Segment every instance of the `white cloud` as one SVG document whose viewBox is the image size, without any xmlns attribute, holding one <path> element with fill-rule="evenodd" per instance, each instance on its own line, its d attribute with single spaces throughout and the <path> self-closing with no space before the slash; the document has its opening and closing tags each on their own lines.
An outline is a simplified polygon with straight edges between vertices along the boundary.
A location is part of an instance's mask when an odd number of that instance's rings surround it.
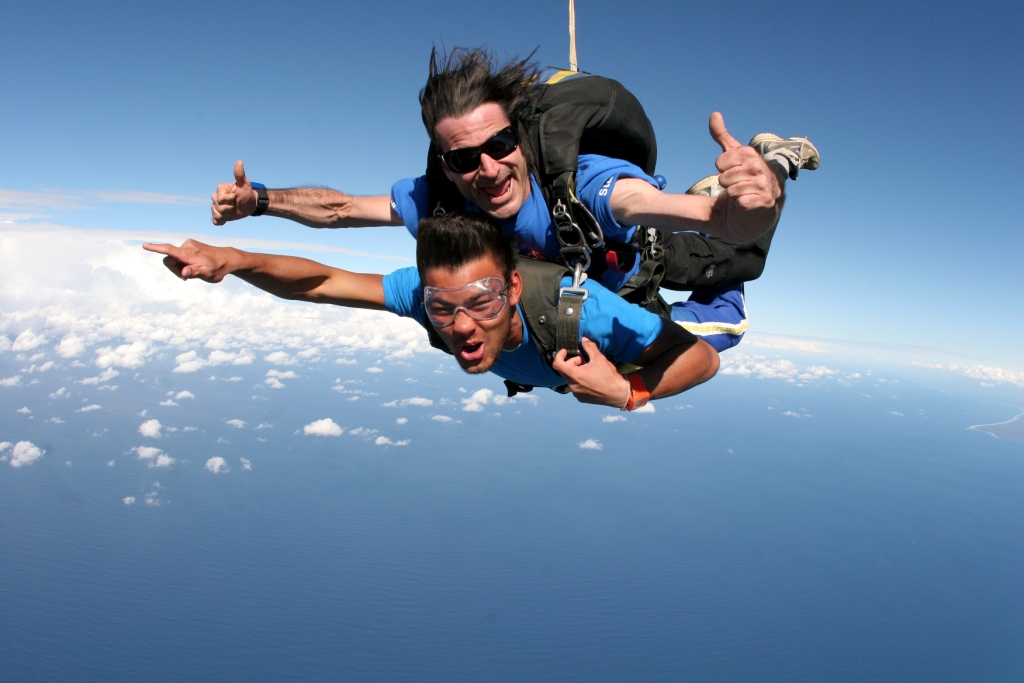
<svg viewBox="0 0 1024 683">
<path fill-rule="evenodd" d="M 430 399 L 419 397 L 414 397 L 400 400 L 397 399 L 380 405 L 383 407 L 405 407 L 410 405 L 426 407 L 434 405 L 434 401 Z M 333 388 L 339 388 L 338 386 Z"/>
<path fill-rule="evenodd" d="M 396 424 L 401 425 L 405 425 L 408 421 L 408 419 L 404 417 L 401 417 L 396 419 Z"/>
<path fill-rule="evenodd" d="M 647 413 L 656 413 L 656 406 L 652 403 L 648 403 L 641 407 L 636 409 L 632 412 L 636 414 Z"/>
<path fill-rule="evenodd" d="M 31 465 L 46 453 L 29 441 L 20 441 L 14 445 L 10 458 L 10 467 L 19 468 L 25 465 Z"/>
<path fill-rule="evenodd" d="M 11 377 L 0 379 L 0 387 L 6 387 L 8 388 L 21 386 L 21 375 L 16 375 Z"/>
<path fill-rule="evenodd" d="M 96 385 L 108 382 L 112 379 L 120 374 L 119 371 L 112 368 L 107 368 L 97 376 L 81 380 L 80 383 L 84 385 Z"/>
<path fill-rule="evenodd" d="M 58 417 L 53 417 L 49 419 L 46 422 L 57 424 L 62 424 L 66 421 Z"/>
<path fill-rule="evenodd" d="M 151 468 L 166 468 L 172 465 L 176 462 L 176 459 L 165 454 L 160 454 L 152 461 L 147 465 Z"/>
<path fill-rule="evenodd" d="M 147 505 L 153 507 L 159 507 L 161 503 L 156 490 L 145 495 L 144 500 Z"/>
<path fill-rule="evenodd" d="M 281 382 L 277 378 L 269 377 L 264 380 L 264 383 L 268 385 L 271 389 L 282 389 L 287 386 Z"/>
<path fill-rule="evenodd" d="M 258 430 L 264 429 L 273 428 L 273 425 L 269 423 L 261 423 L 253 429 Z"/>
<path fill-rule="evenodd" d="M 453 421 L 453 418 L 443 415 L 435 415 L 431 417 L 431 420 L 444 423 L 449 423 Z"/>
<path fill-rule="evenodd" d="M 136 503 L 136 498 L 133 496 L 128 496 L 122 499 L 124 504 L 127 505 L 132 505 Z"/>
<path fill-rule="evenodd" d="M 99 368 L 109 368 L 113 366 L 129 368 L 141 367 L 149 356 L 156 352 L 150 341 L 136 341 L 130 344 L 124 344 L 117 347 L 104 347 L 96 351 L 97 357 L 94 362 Z"/>
<path fill-rule="evenodd" d="M 161 432 L 162 426 L 158 419 L 151 419 L 139 425 L 138 431 L 142 435 L 151 438 L 157 438 L 161 437 Z"/>
<path fill-rule="evenodd" d="M 343 429 L 330 418 L 326 418 L 312 422 L 304 426 L 303 431 L 305 435 L 326 436 L 339 436 L 343 433 Z"/>
<path fill-rule="evenodd" d="M 284 372 L 273 369 L 270 369 L 266 374 L 267 377 L 272 377 L 280 379 L 288 379 L 297 378 L 297 375 L 292 371 L 284 371 Z"/>
<path fill-rule="evenodd" d="M 0 453 L 2 453 L 11 448 L 13 444 L 11 442 L 3 441 L 5 442 L 0 442 Z"/>
<path fill-rule="evenodd" d="M 407 446 L 412 440 L 391 441 L 388 437 L 379 436 L 381 437 L 377 437 L 374 443 L 379 446 L 383 445 L 388 446 Z"/>
<path fill-rule="evenodd" d="M 11 346 L 11 342 L 9 338 L 5 335 L 0 335 L 0 352 L 5 352 L 10 350 Z"/>
<path fill-rule="evenodd" d="M 383 371 L 382 369 L 376 366 L 371 366 L 366 369 L 366 372 L 371 373 L 382 373 Z"/>
<path fill-rule="evenodd" d="M 240 457 L 241 466 L 243 470 L 252 470 L 251 461 L 244 457 Z"/>
<path fill-rule="evenodd" d="M 800 413 L 792 411 L 785 411 L 781 415 L 797 418 L 808 418 L 813 416 L 805 412 Z"/>
<path fill-rule="evenodd" d="M 26 406 L 17 410 L 16 412 L 23 414 L 30 414 L 33 412 Z"/>
<path fill-rule="evenodd" d="M 788 359 L 769 359 L 762 355 L 753 355 L 741 353 L 735 353 L 722 356 L 721 373 L 727 375 L 748 376 L 763 379 L 787 379 L 809 381 L 840 375 L 839 371 L 821 365 L 801 366 Z"/>
<path fill-rule="evenodd" d="M 265 356 L 264 360 L 276 365 L 295 365 L 298 361 L 290 356 L 291 355 L 283 351 L 276 351 Z"/>
<path fill-rule="evenodd" d="M 97 404 L 92 404 L 83 407 L 75 411 L 82 413 L 89 412 L 101 409 L 101 406 Z"/>
<path fill-rule="evenodd" d="M 902 413 L 897 411 L 889 411 L 889 414 L 892 415 L 900 417 L 904 417 L 906 416 Z"/>
<path fill-rule="evenodd" d="M 191 392 L 186 390 L 184 390 L 177 393 L 174 397 L 177 400 L 182 400 L 187 398 L 190 399 L 195 399 L 195 395 Z"/>
<path fill-rule="evenodd" d="M 353 365 L 358 364 L 356 360 L 345 358 L 339 358 L 334 361 L 337 364 Z"/>
<path fill-rule="evenodd" d="M 161 406 L 168 407 L 172 407 L 180 405 L 174 401 L 170 399 L 166 400 L 158 403 Z"/>
<path fill-rule="evenodd" d="M 369 428 L 357 427 L 357 428 L 349 430 L 349 435 L 364 436 L 371 436 L 379 431 L 378 430 Z"/>
<path fill-rule="evenodd" d="M 63 397 L 68 397 L 69 393 L 65 387 L 61 387 L 56 391 L 49 394 L 50 399 L 55 399 Z"/>
<path fill-rule="evenodd" d="M 954 364 L 948 365 L 937 365 L 915 362 L 911 365 L 939 369 L 952 371 L 967 377 L 997 384 L 1007 383 L 1020 387 L 1024 387 L 1024 372 L 1017 372 L 1001 368 L 981 365 L 967 366 L 962 366 Z"/>
<path fill-rule="evenodd" d="M 211 351 L 206 359 L 201 358 L 195 350 L 190 351 L 177 355 L 175 359 L 177 365 L 173 371 L 177 373 L 191 373 L 207 367 L 227 364 L 238 365 L 244 365 L 251 364 L 255 358 L 249 350 L 243 349 L 238 352 L 228 352 L 220 350 Z M 233 377 L 227 381 L 234 381 Z"/>
<path fill-rule="evenodd" d="M 578 444 L 579 448 L 584 449 L 599 450 L 603 449 L 603 444 L 599 441 L 595 439 L 591 438 L 581 442 Z"/>
<path fill-rule="evenodd" d="M 130 450 L 137 454 L 137 459 L 144 460 L 151 460 L 164 453 L 161 449 L 149 446 L 139 446 Z"/>
<path fill-rule="evenodd" d="M 469 412 L 481 412 L 484 410 L 483 406 L 489 403 L 494 394 L 492 390 L 484 388 L 476 391 L 468 399 L 461 399 L 464 406 L 463 410 Z"/>
<path fill-rule="evenodd" d="M 602 418 L 602 422 L 609 423 L 622 422 L 626 421 L 626 418 L 620 415 L 607 415 Z"/>
<path fill-rule="evenodd" d="M 85 353 L 87 348 L 83 339 L 74 333 L 67 333 L 61 340 L 55 349 L 57 354 L 64 358 L 72 358 L 80 356 Z"/>
<path fill-rule="evenodd" d="M 219 456 L 209 458 L 203 467 L 210 472 L 216 474 L 229 472 L 229 469 L 224 458 Z"/>
<path fill-rule="evenodd" d="M 43 344 L 47 341 L 46 337 L 41 334 L 35 334 L 31 328 L 25 330 L 16 337 L 11 347 L 11 351 L 19 352 L 32 350 Z"/>
<path fill-rule="evenodd" d="M 238 419 L 229 419 L 224 422 L 228 425 L 240 429 L 244 428 L 247 423 L 245 421 Z"/>
</svg>

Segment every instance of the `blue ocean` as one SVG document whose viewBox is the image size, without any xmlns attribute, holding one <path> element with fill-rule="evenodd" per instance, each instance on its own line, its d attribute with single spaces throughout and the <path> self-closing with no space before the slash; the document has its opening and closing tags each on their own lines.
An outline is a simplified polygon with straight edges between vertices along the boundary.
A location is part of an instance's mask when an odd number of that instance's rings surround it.
<svg viewBox="0 0 1024 683">
<path fill-rule="evenodd" d="M 461 375 L 448 359 L 433 355 L 366 373 L 374 356 L 349 365 L 297 369 L 279 392 L 267 388 L 262 364 L 182 377 L 166 359 L 97 386 L 79 383 L 95 369 L 55 369 L 39 383 L 0 391 L 0 441 L 30 441 L 44 453 L 28 465 L 0 467 L 0 679 L 13 682 L 490 681 L 649 681 L 1010 682 L 1024 680 L 1024 442 L 1001 440 L 968 426 L 1008 420 L 1018 413 L 1011 390 L 983 390 L 961 378 L 905 369 L 876 378 L 799 383 L 729 375 L 628 418 L 539 389 L 532 400 L 503 401 L 498 380 Z M 307 434 L 306 426 L 327 417 L 343 431 L 339 436 Z M 140 447 L 158 448 L 175 462 L 162 467 Z M 152 418 L 161 423 L 160 437 L 145 437 L 139 427 Z"/>
</svg>

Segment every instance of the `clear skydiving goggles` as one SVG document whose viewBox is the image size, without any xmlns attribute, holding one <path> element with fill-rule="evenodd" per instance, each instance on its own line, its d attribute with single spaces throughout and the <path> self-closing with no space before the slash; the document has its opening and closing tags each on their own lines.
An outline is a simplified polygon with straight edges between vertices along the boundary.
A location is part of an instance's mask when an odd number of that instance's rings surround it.
<svg viewBox="0 0 1024 683">
<path fill-rule="evenodd" d="M 471 318 L 478 321 L 486 321 L 498 317 L 505 309 L 507 302 L 507 286 L 501 277 L 489 276 L 456 288 L 424 287 L 424 306 L 427 316 L 436 328 L 443 328 L 452 324 L 461 309 Z"/>
</svg>

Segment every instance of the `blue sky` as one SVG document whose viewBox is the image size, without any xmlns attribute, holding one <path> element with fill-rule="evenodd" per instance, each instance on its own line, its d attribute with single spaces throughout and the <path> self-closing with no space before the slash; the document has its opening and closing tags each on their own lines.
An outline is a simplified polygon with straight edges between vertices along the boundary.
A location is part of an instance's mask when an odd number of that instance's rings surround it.
<svg viewBox="0 0 1024 683">
<path fill-rule="evenodd" d="M 737 139 L 766 131 L 811 137 L 823 154 L 822 168 L 790 185 L 790 199 L 765 277 L 747 288 L 754 329 L 777 334 L 937 347 L 961 354 L 968 360 L 1024 369 L 1020 340 L 1024 338 L 1021 192 L 1022 36 L 1024 10 L 1019 3 L 730 3 L 712 10 L 692 3 L 579 3 L 577 7 L 580 67 L 624 81 L 643 101 L 659 135 L 660 169 L 676 192 L 712 171 L 716 147 L 706 132 L 707 114 L 720 109 Z M 565 64 L 567 51 L 566 9 L 558 3 L 310 3 L 268 4 L 185 3 L 153 6 L 94 3 L 9 4 L 0 10 L 0 64 L 0 211 L 17 223 L 53 222 L 66 226 L 213 235 L 227 243 L 241 236 L 310 243 L 398 256 L 410 256 L 413 242 L 398 229 L 323 233 L 273 219 L 247 220 L 217 229 L 210 225 L 205 200 L 217 182 L 228 181 L 233 160 L 243 158 L 252 177 L 273 186 L 323 184 L 354 193 L 386 193 L 395 180 L 421 172 L 426 146 L 416 104 L 431 44 L 487 44 L 504 56 L 537 51 L 541 64 Z M 147 192 L 198 198 L 194 202 L 158 203 L 125 192 Z M 51 191 L 16 205 L 10 191 Z M 341 254 L 317 252 L 319 259 L 352 266 Z M 401 265 L 399 260 L 372 260 L 376 269 Z"/>
</svg>

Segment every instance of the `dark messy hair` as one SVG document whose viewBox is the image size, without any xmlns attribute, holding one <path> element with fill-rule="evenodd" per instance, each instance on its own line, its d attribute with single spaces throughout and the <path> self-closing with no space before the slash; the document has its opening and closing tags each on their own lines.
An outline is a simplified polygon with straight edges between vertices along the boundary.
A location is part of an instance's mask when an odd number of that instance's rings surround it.
<svg viewBox="0 0 1024 683">
<path fill-rule="evenodd" d="M 539 85 L 537 65 L 530 61 L 534 53 L 521 60 L 514 58 L 502 66 L 492 53 L 483 48 L 454 48 L 446 55 L 435 47 L 431 51 L 428 80 L 419 97 L 423 122 L 431 140 L 435 141 L 436 124 L 444 118 L 464 116 L 485 103 L 496 103 L 502 108 L 515 130 L 529 161 L 530 157 L 526 127 L 522 119 L 530 104 L 531 96 Z"/>
<path fill-rule="evenodd" d="M 420 220 L 417 237 L 417 266 L 422 276 L 427 270 L 439 268 L 452 271 L 484 256 L 491 256 L 502 272 L 507 284 L 515 265 L 517 250 L 515 238 L 507 234 L 490 216 L 473 213 L 450 213 L 442 216 L 424 218 Z"/>
</svg>

